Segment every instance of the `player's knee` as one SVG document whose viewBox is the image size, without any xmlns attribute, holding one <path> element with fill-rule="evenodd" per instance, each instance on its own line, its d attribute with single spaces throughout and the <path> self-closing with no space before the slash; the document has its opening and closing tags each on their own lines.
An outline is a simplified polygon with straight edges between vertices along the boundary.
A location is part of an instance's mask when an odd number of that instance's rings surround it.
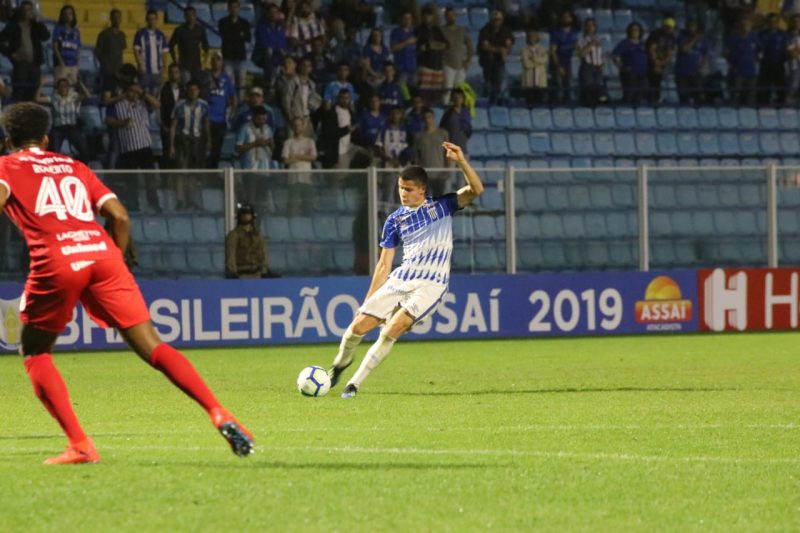
<svg viewBox="0 0 800 533">
<path fill-rule="evenodd" d="M 377 320 L 373 317 L 362 314 L 358 314 L 348 329 L 353 335 L 362 336 L 370 332 L 377 324 Z"/>
</svg>

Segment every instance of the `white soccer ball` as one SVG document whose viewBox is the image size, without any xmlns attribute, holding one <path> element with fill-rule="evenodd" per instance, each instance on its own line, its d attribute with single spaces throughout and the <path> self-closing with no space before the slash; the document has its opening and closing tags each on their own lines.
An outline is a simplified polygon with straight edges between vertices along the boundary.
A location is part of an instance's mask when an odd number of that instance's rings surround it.
<svg viewBox="0 0 800 533">
<path fill-rule="evenodd" d="M 297 379 L 297 387 L 301 394 L 314 397 L 326 395 L 329 391 L 331 386 L 331 381 L 326 370 L 318 366 L 308 366 L 301 371 Z"/>
</svg>

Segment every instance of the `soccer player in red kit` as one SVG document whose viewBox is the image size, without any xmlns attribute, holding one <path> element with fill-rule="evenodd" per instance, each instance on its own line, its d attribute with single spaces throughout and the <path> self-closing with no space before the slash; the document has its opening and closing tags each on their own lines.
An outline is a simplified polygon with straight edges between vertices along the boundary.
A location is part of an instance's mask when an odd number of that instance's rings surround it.
<svg viewBox="0 0 800 533">
<path fill-rule="evenodd" d="M 19 103 L 7 107 L 0 119 L 5 130 L 7 147 L 13 153 L 0 159 L 0 215 L 4 211 L 24 235 L 31 256 L 30 271 L 20 303 L 20 316 L 23 323 L 20 352 L 36 395 L 59 424 L 68 438 L 69 446 L 61 455 L 46 460 L 45 464 L 97 463 L 99 456 L 91 440 L 84 432 L 73 410 L 65 383 L 53 363 L 51 354 L 57 338 L 71 319 L 74 307 L 79 300 L 98 325 L 117 328 L 128 345 L 146 362 L 165 374 L 168 379 L 204 408 L 235 454 L 244 457 L 253 452 L 253 437 L 218 401 L 189 361 L 179 352 L 161 340 L 150 320 L 149 312 L 138 287 L 123 261 L 122 253 L 129 239 L 129 221 L 127 211 L 112 192 L 83 164 L 64 155 L 45 151 L 49 118 L 45 109 L 33 103 Z M 110 236 L 95 220 L 95 211 L 110 221 Z"/>
</svg>

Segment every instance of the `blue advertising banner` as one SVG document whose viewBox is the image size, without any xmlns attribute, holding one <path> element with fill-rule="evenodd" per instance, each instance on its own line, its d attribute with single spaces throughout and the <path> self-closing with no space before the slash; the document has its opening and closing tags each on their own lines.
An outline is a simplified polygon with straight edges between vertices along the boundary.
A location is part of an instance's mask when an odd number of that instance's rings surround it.
<svg viewBox="0 0 800 533">
<path fill-rule="evenodd" d="M 693 271 L 648 272 L 496 275 L 454 275 L 448 292 L 435 314 L 414 328 L 407 338 L 429 339 L 450 338 L 491 338 L 597 335 L 697 330 L 697 274 Z M 365 277 L 340 278 L 294 278 L 258 280 L 141 281 L 140 286 L 149 306 L 153 321 L 164 340 L 179 346 L 218 346 L 337 342 L 357 310 L 368 287 L 369 279 Z M 123 347 L 116 331 L 100 329 L 79 306 L 59 341 L 60 349 L 98 349 Z M 18 347 L 20 327 L 18 308 L 22 285 L 0 283 L 0 348 L 11 351 Z"/>
</svg>

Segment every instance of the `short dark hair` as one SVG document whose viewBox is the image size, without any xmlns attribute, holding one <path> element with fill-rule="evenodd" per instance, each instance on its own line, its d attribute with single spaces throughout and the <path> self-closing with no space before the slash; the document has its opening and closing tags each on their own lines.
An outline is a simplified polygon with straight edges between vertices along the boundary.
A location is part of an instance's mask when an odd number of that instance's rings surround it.
<svg viewBox="0 0 800 533">
<path fill-rule="evenodd" d="M 146 12 L 146 17 L 152 15 L 158 16 L 158 12 L 156 10 L 150 9 Z"/>
<path fill-rule="evenodd" d="M 413 181 L 420 186 L 424 186 L 427 190 L 428 184 L 428 176 L 426 170 L 420 166 L 409 166 L 402 171 L 399 178 L 404 180 Z"/>
<path fill-rule="evenodd" d="M 21 147 L 28 143 L 40 143 L 48 132 L 50 119 L 47 110 L 40 105 L 30 102 L 19 102 L 6 107 L 1 116 L 0 121 L 11 144 L 15 147 Z"/>
</svg>

